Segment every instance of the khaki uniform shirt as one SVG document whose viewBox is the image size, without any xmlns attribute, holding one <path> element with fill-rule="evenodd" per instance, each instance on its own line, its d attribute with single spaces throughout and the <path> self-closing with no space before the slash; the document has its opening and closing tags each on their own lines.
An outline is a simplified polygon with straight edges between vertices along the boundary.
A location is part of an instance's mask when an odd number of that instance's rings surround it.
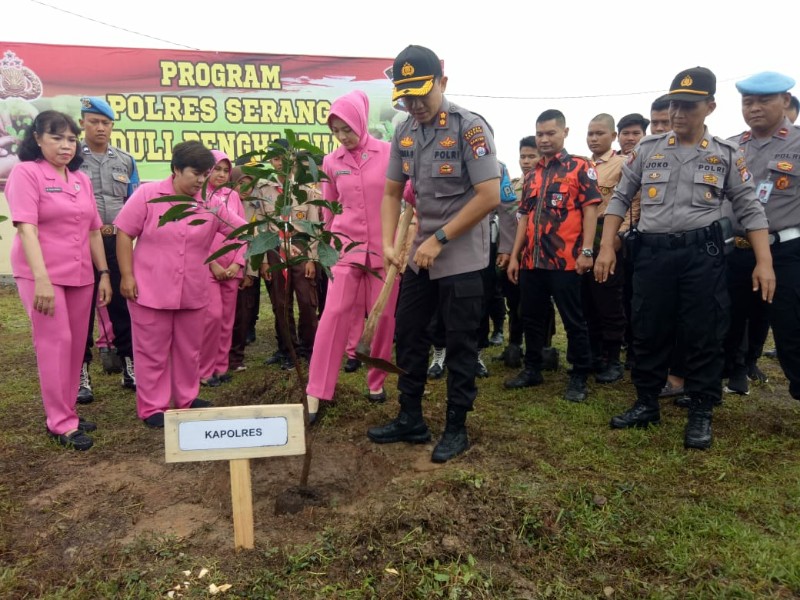
<svg viewBox="0 0 800 600">
<path fill-rule="evenodd" d="M 744 154 L 748 170 L 752 174 L 757 196 L 763 205 L 769 222 L 769 232 L 775 232 L 788 228 L 800 226 L 800 127 L 795 126 L 785 117 L 781 128 L 769 139 L 756 139 L 750 131 L 728 138 L 740 147 Z M 735 222 L 736 233 L 742 235 L 742 226 Z"/>
<path fill-rule="evenodd" d="M 418 223 L 417 234 L 409 254 L 409 268 L 418 273 L 418 267 L 413 262 L 413 257 L 421 243 L 450 221 L 475 195 L 474 185 L 495 178 L 499 189 L 500 171 L 492 132 L 483 118 L 450 102 L 445 97 L 434 124 L 424 127 L 411 117 L 398 126 L 392 140 L 387 178 L 399 182 L 411 180 L 415 192 Z M 463 273 L 481 270 L 488 265 L 490 241 L 489 218 L 488 214 L 481 222 L 444 246 L 429 272 L 431 280 Z"/>
<path fill-rule="evenodd" d="M 724 201 L 730 201 L 733 212 L 747 230 L 766 229 L 767 221 L 763 207 L 756 199 L 754 185 L 743 155 L 736 144 L 710 135 L 706 127 L 702 141 L 693 148 L 681 147 L 673 132 L 643 138 L 623 168 L 621 179 L 605 212 L 623 218 L 630 207 L 633 196 L 641 188 L 641 213 L 638 229 L 645 233 L 679 233 L 708 226 L 721 217 Z"/>
<path fill-rule="evenodd" d="M 280 192 L 280 185 L 270 181 L 260 181 L 252 195 L 260 199 L 252 209 L 255 218 L 262 217 L 268 214 L 276 218 L 280 217 L 274 214 L 276 201 Z M 303 220 L 315 222 L 320 222 L 320 207 L 305 203 L 299 204 L 295 201 L 292 207 L 291 215 L 286 220 L 291 222 Z M 304 186 L 304 190 L 309 194 L 307 200 L 316 200 L 321 199 L 321 194 L 316 187 Z M 316 248 L 317 242 L 313 241 L 309 249 L 309 257 L 316 259 L 317 255 Z M 271 228 L 274 232 L 279 230 L 274 224 Z M 303 230 L 297 230 L 295 235 Z M 250 216 L 248 220 L 253 220 Z"/>
<path fill-rule="evenodd" d="M 621 177 L 622 168 L 626 158 L 611 149 L 601 156 L 594 160 L 597 177 L 597 186 L 602 197 L 602 200 L 598 207 L 598 217 L 604 216 L 605 211 L 612 196 L 614 189 Z"/>
</svg>

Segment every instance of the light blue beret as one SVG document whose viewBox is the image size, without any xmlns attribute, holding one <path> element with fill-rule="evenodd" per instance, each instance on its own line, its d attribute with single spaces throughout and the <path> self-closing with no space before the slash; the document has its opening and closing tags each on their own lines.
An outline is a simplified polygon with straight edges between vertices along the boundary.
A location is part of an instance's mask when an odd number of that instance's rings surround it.
<svg viewBox="0 0 800 600">
<path fill-rule="evenodd" d="M 96 113 L 105 116 L 113 121 L 116 119 L 115 113 L 109 104 L 103 99 L 96 97 L 83 97 L 80 99 L 81 105 L 81 113 Z"/>
<path fill-rule="evenodd" d="M 795 79 L 776 72 L 766 71 L 751 76 L 735 84 L 737 89 L 741 94 L 752 95 L 767 95 L 784 93 L 791 89 L 795 84 Z"/>
</svg>

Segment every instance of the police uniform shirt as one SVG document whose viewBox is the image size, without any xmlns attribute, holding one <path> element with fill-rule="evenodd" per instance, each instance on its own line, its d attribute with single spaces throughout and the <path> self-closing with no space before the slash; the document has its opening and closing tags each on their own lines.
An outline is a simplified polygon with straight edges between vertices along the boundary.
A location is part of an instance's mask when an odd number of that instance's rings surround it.
<svg viewBox="0 0 800 600">
<path fill-rule="evenodd" d="M 757 139 L 748 131 L 728 139 L 740 147 L 744 154 L 748 170 L 752 175 L 757 197 L 764 206 L 769 222 L 770 233 L 788 228 L 800 226 L 800 127 L 795 126 L 785 117 L 781 127 L 769 139 Z"/>
<path fill-rule="evenodd" d="M 104 154 L 94 154 L 86 143 L 82 143 L 81 150 L 84 161 L 79 168 L 91 178 L 95 198 L 101 219 L 104 224 L 111 224 L 119 213 L 125 201 L 132 194 L 139 182 L 138 174 L 135 161 L 131 155 L 110 145 Z"/>
<path fill-rule="evenodd" d="M 444 99 L 434 123 L 425 129 L 411 117 L 399 125 L 393 137 L 387 177 L 393 181 L 402 182 L 408 179 L 412 181 L 417 198 L 418 229 L 409 256 L 409 267 L 418 273 L 418 267 L 412 261 L 420 244 L 449 222 L 475 195 L 474 184 L 501 177 L 493 135 L 486 122 L 479 116 Z M 445 246 L 429 270 L 430 280 L 483 269 L 488 265 L 490 237 L 488 216 Z"/>
<path fill-rule="evenodd" d="M 643 138 L 630 156 L 622 171 L 622 176 L 605 213 L 624 218 L 634 195 L 641 187 L 641 212 L 638 228 L 642 233 L 678 233 L 709 226 L 722 216 L 723 199 L 729 200 L 734 214 L 747 230 L 767 229 L 767 221 L 762 205 L 755 199 L 755 188 L 743 154 L 736 144 L 711 136 L 706 128 L 702 139 L 696 147 L 681 147 L 673 132 Z"/>
</svg>

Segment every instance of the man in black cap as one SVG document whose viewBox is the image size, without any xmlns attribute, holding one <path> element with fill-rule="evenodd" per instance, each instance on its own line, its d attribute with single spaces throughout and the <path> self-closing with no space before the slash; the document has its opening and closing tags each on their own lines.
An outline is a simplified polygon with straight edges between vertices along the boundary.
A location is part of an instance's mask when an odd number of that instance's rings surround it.
<svg viewBox="0 0 800 600">
<path fill-rule="evenodd" d="M 644 136 L 650 121 L 638 113 L 632 113 L 621 118 L 617 125 L 618 133 L 618 141 L 621 150 L 621 154 L 628 155 L 633 150 L 640 140 Z"/>
<path fill-rule="evenodd" d="M 116 254 L 116 228 L 112 223 L 140 181 L 136 163 L 130 154 L 110 144 L 111 135 L 116 116 L 110 105 L 100 97 L 82 97 L 81 102 L 81 116 L 80 123 L 84 133 L 80 151 L 84 159 L 81 168 L 91 179 L 98 211 L 103 224 L 100 230 L 104 244 L 113 294 L 107 308 L 110 323 L 100 322 L 104 329 L 113 329 L 115 350 L 122 361 L 122 387 L 136 389 L 132 344 L 131 323 L 126 300 L 120 291 L 121 276 Z M 93 302 L 77 401 L 82 404 L 91 403 L 94 399 L 88 368 L 92 355 L 95 307 Z M 99 281 L 100 273 L 95 277 Z"/>
<path fill-rule="evenodd" d="M 752 178 L 737 144 L 709 135 L 704 119 L 715 110 L 716 77 L 709 69 L 698 67 L 680 72 L 669 89 L 671 132 L 646 138 L 631 154 L 607 210 L 600 252 L 595 265 L 595 277 L 604 282 L 615 269 L 614 237 L 635 193 L 642 188 L 639 234 L 629 239 L 634 253 L 633 328 L 636 363 L 632 374 L 638 397 L 631 409 L 611 419 L 611 428 L 643 427 L 660 422 L 659 393 L 666 381 L 675 334 L 683 334 L 686 346 L 685 390 L 690 399 L 684 442 L 686 448 L 706 449 L 712 444 L 711 422 L 713 406 L 721 401 L 722 345 L 729 320 L 724 251 L 728 235 L 722 217 L 723 202 L 730 202 L 734 213 L 745 229 L 757 262 L 751 280 L 766 301 L 771 301 L 776 285 L 769 248 L 766 216 L 762 205 L 757 201 Z"/>
<path fill-rule="evenodd" d="M 410 180 L 415 191 L 418 224 L 396 310 L 396 364 L 406 372 L 398 381 L 400 410 L 397 418 L 383 426 L 370 428 L 367 435 L 375 443 L 425 443 L 432 437 L 422 414 L 421 402 L 425 387 L 429 344 L 425 332 L 430 316 L 439 310 L 444 323 L 448 375 L 446 428 L 432 455 L 432 462 L 445 462 L 469 448 L 465 420 L 477 396 L 475 367 L 478 356 L 477 337 L 482 310 L 483 288 L 481 271 L 489 265 L 489 214 L 500 205 L 500 172 L 492 131 L 483 118 L 448 101 L 444 95 L 447 82 L 437 55 L 426 47 L 408 45 L 393 62 L 394 100 L 399 100 L 411 116 L 394 133 L 382 207 L 384 266 L 400 266 L 393 247 L 405 182 Z"/>
</svg>

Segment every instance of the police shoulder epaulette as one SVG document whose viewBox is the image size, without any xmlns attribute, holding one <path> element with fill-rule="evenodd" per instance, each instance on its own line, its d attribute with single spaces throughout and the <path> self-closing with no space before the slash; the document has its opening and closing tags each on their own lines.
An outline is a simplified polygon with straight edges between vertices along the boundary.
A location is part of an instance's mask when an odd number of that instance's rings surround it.
<svg viewBox="0 0 800 600">
<path fill-rule="evenodd" d="M 721 145 L 726 146 L 734 150 L 739 151 L 739 142 L 737 141 L 726 139 L 716 136 L 712 136 L 715 141 Z"/>
<path fill-rule="evenodd" d="M 665 132 L 663 133 L 653 134 L 647 135 L 643 137 L 639 140 L 639 144 L 655 142 L 659 140 L 663 139 L 668 136 L 672 132 Z"/>
</svg>

